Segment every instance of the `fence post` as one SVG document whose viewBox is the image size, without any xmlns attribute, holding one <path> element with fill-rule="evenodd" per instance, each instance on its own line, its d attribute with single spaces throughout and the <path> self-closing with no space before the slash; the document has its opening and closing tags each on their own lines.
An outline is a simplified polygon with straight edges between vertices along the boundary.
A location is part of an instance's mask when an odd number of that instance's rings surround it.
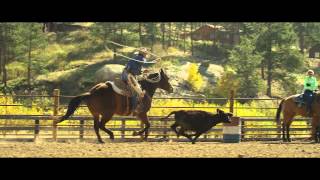
<svg viewBox="0 0 320 180">
<path fill-rule="evenodd" d="M 276 122 L 278 123 L 276 123 L 277 128 L 277 132 L 278 136 L 277 134 L 277 140 L 280 140 L 281 139 L 282 131 L 282 127 L 281 123 Z"/>
<path fill-rule="evenodd" d="M 141 120 L 140 123 L 140 128 L 143 129 L 144 127 L 144 126 Z M 144 134 L 143 132 L 140 136 L 141 140 L 143 140 L 145 132 Z"/>
<path fill-rule="evenodd" d="M 231 90 L 230 93 L 230 100 L 229 98 L 230 104 L 230 112 L 233 113 L 234 111 L 234 90 Z"/>
<path fill-rule="evenodd" d="M 81 143 L 83 141 L 84 135 L 84 120 L 80 120 L 80 125 L 79 136 Z"/>
<path fill-rule="evenodd" d="M 125 119 L 121 119 L 121 139 L 124 140 L 125 138 L 125 129 L 126 123 Z"/>
<path fill-rule="evenodd" d="M 244 119 L 241 118 L 240 120 L 241 124 L 241 140 L 242 142 L 245 138 L 245 129 L 244 131 L 245 127 L 245 123 Z"/>
<path fill-rule="evenodd" d="M 163 120 L 163 127 L 164 129 L 163 134 L 163 138 L 166 139 L 168 137 L 167 132 L 167 126 L 168 122 L 167 124 L 167 118 Z"/>
<path fill-rule="evenodd" d="M 35 123 L 34 136 L 34 140 L 37 140 L 38 138 L 39 133 L 40 129 L 39 124 L 39 119 L 35 119 Z"/>
<path fill-rule="evenodd" d="M 53 112 L 53 116 L 58 116 L 59 107 L 60 101 L 59 103 L 60 90 L 58 89 L 54 89 L 53 94 L 54 101 Z M 57 139 L 57 126 L 53 121 L 53 140 L 56 141 Z"/>
</svg>

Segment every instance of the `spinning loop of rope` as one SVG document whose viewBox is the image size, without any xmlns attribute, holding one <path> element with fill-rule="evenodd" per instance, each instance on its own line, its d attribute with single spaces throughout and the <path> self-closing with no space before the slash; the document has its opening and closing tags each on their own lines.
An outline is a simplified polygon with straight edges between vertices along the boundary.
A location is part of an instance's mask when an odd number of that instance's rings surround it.
<svg viewBox="0 0 320 180">
<path fill-rule="evenodd" d="M 160 61 L 161 59 L 162 58 L 153 53 L 149 52 L 146 52 L 149 54 L 157 58 L 152 61 L 146 61 L 142 62 L 135 59 L 131 58 L 119 53 L 115 52 L 107 47 L 106 45 L 105 47 L 106 49 L 112 52 L 117 55 L 125 58 L 131 60 L 136 61 L 141 63 L 152 64 L 157 63 L 159 59 Z M 148 78 L 148 75 L 151 73 L 143 73 L 142 78 L 151 83 L 156 83 L 160 82 L 161 78 L 160 72 L 157 72 L 157 76 L 152 78 Z M 120 44 L 113 41 L 108 40 L 106 41 L 117 46 L 131 48 L 135 50 L 139 50 L 139 48 L 137 48 Z"/>
<path fill-rule="evenodd" d="M 106 49 L 112 52 L 117 55 L 125 58 L 131 60 L 136 61 L 141 63 L 152 64 L 157 63 L 159 59 L 160 61 L 161 59 L 162 58 L 157 55 L 153 53 L 149 52 L 146 52 L 149 54 L 157 58 L 152 61 L 146 61 L 142 62 L 135 59 L 131 58 L 119 53 L 113 51 L 106 46 L 105 47 Z M 137 48 L 129 46 L 124 45 L 108 40 L 106 41 L 108 42 L 115 45 L 122 47 L 134 48 L 132 49 L 136 50 L 139 50 L 139 48 Z"/>
</svg>

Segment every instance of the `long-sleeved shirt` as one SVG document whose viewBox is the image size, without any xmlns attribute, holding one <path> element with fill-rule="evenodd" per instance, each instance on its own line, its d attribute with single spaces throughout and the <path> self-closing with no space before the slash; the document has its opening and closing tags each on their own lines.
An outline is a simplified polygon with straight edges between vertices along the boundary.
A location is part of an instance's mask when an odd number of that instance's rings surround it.
<svg viewBox="0 0 320 180">
<path fill-rule="evenodd" d="M 131 60 L 129 60 L 128 65 L 127 63 L 126 68 L 128 72 L 133 74 L 134 75 L 139 75 L 141 74 L 142 64 L 146 62 L 146 59 L 141 55 L 137 55 L 134 59 L 138 60 L 137 61 Z"/>
<path fill-rule="evenodd" d="M 309 90 L 313 91 L 317 89 L 318 87 L 318 83 L 315 77 L 311 76 L 307 76 L 304 81 L 304 92 L 305 90 Z"/>
</svg>

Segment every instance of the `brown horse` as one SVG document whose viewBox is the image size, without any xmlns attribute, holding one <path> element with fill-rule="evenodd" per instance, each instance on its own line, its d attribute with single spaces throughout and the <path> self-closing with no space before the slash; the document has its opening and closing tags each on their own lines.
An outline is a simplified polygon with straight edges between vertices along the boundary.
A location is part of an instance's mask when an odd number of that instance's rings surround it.
<svg viewBox="0 0 320 180">
<path fill-rule="evenodd" d="M 305 105 L 301 107 L 298 107 L 297 103 L 295 101 L 295 97 L 296 99 L 299 95 L 300 94 L 294 95 L 293 95 L 282 100 L 277 110 L 276 116 L 276 120 L 279 126 L 280 122 L 280 118 L 281 110 L 283 113 L 282 134 L 283 141 L 286 142 L 286 141 L 291 142 L 289 131 L 290 130 L 290 126 L 295 116 L 300 115 L 304 117 L 308 117 Z M 312 107 L 312 111 L 311 115 L 312 119 L 312 131 L 311 138 L 318 142 L 318 138 L 316 138 L 318 123 L 320 116 L 320 95 L 319 93 L 315 93 L 314 101 L 313 102 Z"/>
<path fill-rule="evenodd" d="M 105 131 L 109 136 L 112 141 L 114 138 L 113 132 L 109 129 L 105 127 L 106 123 L 112 118 L 114 114 L 123 115 L 127 116 L 133 113 L 132 104 L 127 96 L 122 95 L 116 92 L 113 88 L 111 83 L 101 83 L 96 85 L 88 92 L 75 97 L 69 102 L 67 113 L 55 122 L 59 123 L 65 120 L 73 114 L 82 101 L 84 101 L 94 118 L 94 129 L 98 139 L 99 143 L 104 143 L 101 138 L 99 133 L 99 129 Z M 147 106 L 143 112 L 135 115 L 146 127 L 138 132 L 134 132 L 133 135 L 141 135 L 145 133 L 144 139 L 146 140 L 148 136 L 148 129 L 150 128 L 150 124 L 148 119 L 147 112 L 150 111 L 152 98 L 157 88 L 159 88 L 171 93 L 173 92 L 173 88 L 169 82 L 169 78 L 161 68 L 159 73 L 150 74 L 147 78 L 139 81 L 142 89 L 146 91 L 146 93 L 143 99 Z M 101 114 L 101 119 L 98 118 Z"/>
</svg>

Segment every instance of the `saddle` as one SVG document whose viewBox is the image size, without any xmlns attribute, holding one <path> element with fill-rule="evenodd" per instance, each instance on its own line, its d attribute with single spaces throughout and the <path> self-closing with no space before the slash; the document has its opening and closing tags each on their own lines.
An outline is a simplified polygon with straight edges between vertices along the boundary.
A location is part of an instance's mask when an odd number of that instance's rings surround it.
<svg viewBox="0 0 320 180">
<path fill-rule="evenodd" d="M 303 97 L 303 92 L 302 94 L 298 94 L 294 99 L 294 102 L 299 106 L 297 107 L 301 107 L 305 105 L 306 104 Z"/>
<path fill-rule="evenodd" d="M 127 112 L 129 112 L 132 110 L 136 109 L 136 107 L 138 107 L 137 111 L 143 111 L 150 106 L 151 106 L 151 102 L 145 94 L 145 91 L 141 91 L 139 87 L 139 89 L 135 86 L 139 86 L 138 83 L 138 81 L 134 80 L 129 81 L 131 77 L 129 75 L 128 79 L 128 83 L 132 83 L 132 88 L 121 79 L 120 78 L 116 78 L 112 81 L 106 81 L 105 84 L 107 85 L 111 85 L 111 86 L 116 93 L 122 95 L 126 97 L 129 103 L 128 105 L 127 103 Z M 144 77 L 139 77 L 139 75 L 137 79 L 141 79 L 140 80 Z M 138 90 L 138 94 L 137 96 L 137 92 Z M 139 104 L 139 108 L 138 106 Z"/>
<path fill-rule="evenodd" d="M 104 83 L 111 85 L 111 86 L 115 92 L 121 95 L 128 97 L 133 97 L 133 93 L 126 83 L 121 80 L 122 79 L 117 78 L 115 79 L 113 80 L 115 81 L 107 81 Z"/>
<path fill-rule="evenodd" d="M 304 100 L 303 94 L 302 92 L 302 94 L 298 94 L 294 99 L 294 102 L 299 106 L 297 107 L 301 107 L 305 105 L 306 105 L 305 98 Z M 316 94 L 313 95 L 316 96 Z"/>
</svg>

